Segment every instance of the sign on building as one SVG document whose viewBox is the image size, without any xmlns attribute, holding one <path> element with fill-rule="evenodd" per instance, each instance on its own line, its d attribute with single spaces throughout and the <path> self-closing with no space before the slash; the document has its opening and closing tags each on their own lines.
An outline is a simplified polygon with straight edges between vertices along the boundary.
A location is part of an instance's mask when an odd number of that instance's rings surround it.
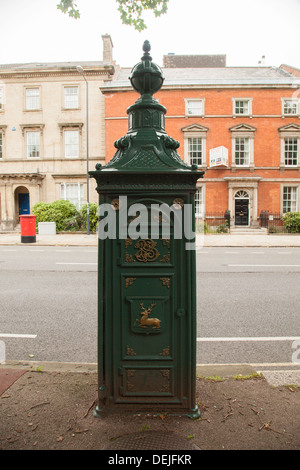
<svg viewBox="0 0 300 470">
<path fill-rule="evenodd" d="M 228 166 L 228 149 L 223 146 L 222 146 L 211 149 L 210 150 L 210 167 L 221 166 L 221 165 Z"/>
</svg>

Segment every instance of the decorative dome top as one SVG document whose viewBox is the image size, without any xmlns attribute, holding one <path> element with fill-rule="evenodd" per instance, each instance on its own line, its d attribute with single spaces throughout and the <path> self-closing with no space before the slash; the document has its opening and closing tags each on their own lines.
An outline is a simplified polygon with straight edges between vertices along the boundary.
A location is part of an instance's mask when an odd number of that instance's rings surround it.
<svg viewBox="0 0 300 470">
<path fill-rule="evenodd" d="M 131 72 L 131 76 L 129 78 L 134 89 L 142 95 L 152 95 L 160 89 L 163 83 L 164 79 L 162 71 L 158 65 L 152 62 L 152 58 L 149 53 L 151 49 L 150 43 L 147 39 L 143 45 L 144 54 L 139 63 L 134 66 Z"/>
<path fill-rule="evenodd" d="M 102 178 L 101 191 L 103 190 L 102 183 L 110 189 L 116 176 L 115 187 L 123 187 L 129 184 L 135 185 L 139 184 L 136 175 L 147 178 L 143 184 L 148 185 L 150 175 L 156 175 L 156 179 L 151 184 L 171 185 L 170 181 L 166 181 L 166 175 L 178 175 L 180 180 L 182 175 L 189 175 L 191 180 L 179 182 L 175 176 L 177 184 L 188 187 L 204 174 L 199 172 L 196 165 L 188 166 L 181 158 L 177 152 L 180 144 L 165 132 L 165 120 L 166 108 L 151 96 L 161 88 L 164 78 L 160 67 L 153 63 L 149 53 L 151 49 L 149 41 L 145 41 L 143 45 L 144 54 L 139 63 L 133 67 L 130 78 L 132 87 L 142 95 L 127 109 L 128 117 L 128 131 L 126 135 L 117 140 L 114 144 L 117 150 L 113 158 L 102 167 L 100 163 L 96 165 L 96 172 L 90 172 L 91 175 L 95 176 L 99 185 Z M 106 179 L 105 174 L 110 176 Z"/>
</svg>

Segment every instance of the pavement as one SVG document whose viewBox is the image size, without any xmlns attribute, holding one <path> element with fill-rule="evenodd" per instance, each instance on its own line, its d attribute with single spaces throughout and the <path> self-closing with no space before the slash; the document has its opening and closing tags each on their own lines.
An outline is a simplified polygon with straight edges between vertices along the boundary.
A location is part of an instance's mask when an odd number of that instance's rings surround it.
<svg viewBox="0 0 300 470">
<path fill-rule="evenodd" d="M 201 249 L 202 246 L 207 247 L 300 247 L 300 234 L 270 234 L 250 232 L 233 232 L 229 234 L 201 234 L 196 236 L 196 243 L 197 249 Z M 32 243 L 21 243 L 21 236 L 19 232 L 0 232 L 0 245 L 15 245 L 62 246 L 97 246 L 97 235 L 93 233 L 88 234 L 68 233 L 59 233 L 55 235 L 36 235 L 36 242 Z"/>
<path fill-rule="evenodd" d="M 203 398 L 201 394 L 206 387 L 216 387 L 209 389 L 207 403 L 216 392 L 219 404 L 201 404 L 202 410 L 199 420 L 208 428 L 197 440 L 194 434 L 196 428 L 177 418 L 166 418 L 161 414 L 149 425 L 141 415 L 124 416 L 116 415 L 100 420 L 105 435 L 97 433 L 91 412 L 95 406 L 94 394 L 92 402 L 83 415 L 84 419 L 89 416 L 89 429 L 77 429 L 70 424 L 74 418 L 74 408 L 70 407 L 71 395 L 65 390 L 74 389 L 73 382 L 79 383 L 88 390 L 97 383 L 97 364 L 47 363 L 37 363 L 33 361 L 8 361 L 0 365 L 0 450 L 15 449 L 63 449 L 67 450 L 80 449 L 102 450 L 108 453 L 116 449 L 121 457 L 121 450 L 158 450 L 194 452 L 198 450 L 213 449 L 269 449 L 300 450 L 300 363 L 271 366 L 265 370 L 260 370 L 252 364 L 205 364 L 197 366 L 197 399 L 198 405 Z M 205 247 L 300 247 L 300 235 L 273 235 L 249 233 L 233 233 L 231 234 L 210 234 L 197 236 L 197 249 Z M 97 246 L 97 234 L 75 234 L 37 235 L 35 244 L 21 243 L 20 232 L 2 232 L 0 236 L 0 245 Z M 55 416 L 61 415 L 70 425 L 63 436 L 61 428 L 61 421 L 52 415 L 47 418 L 48 428 L 43 429 L 43 422 L 32 429 L 31 410 L 46 408 L 53 402 L 61 404 L 59 408 L 54 410 Z M 207 410 L 219 411 L 223 418 L 218 422 L 213 420 L 212 415 L 206 414 Z M 262 420 L 254 435 L 252 429 L 256 425 L 250 420 L 249 413 Z M 267 421 L 264 410 L 271 404 L 272 418 Z M 78 411 L 82 405 L 81 396 L 73 406 Z M 67 440 L 67 435 L 74 437 L 81 435 L 81 441 L 72 439 Z M 259 410 L 258 400 L 265 400 Z M 107 463 L 135 463 L 117 461 Z M 263 374 L 257 383 L 257 374 Z M 243 385 L 236 382 L 239 377 Z M 272 423 L 277 423 L 277 429 L 274 428 Z M 230 416 L 236 416 L 229 423 Z M 42 400 L 42 389 L 45 396 Z M 145 465 L 150 461 L 144 460 Z M 21 424 L 16 420 L 21 419 Z"/>
</svg>

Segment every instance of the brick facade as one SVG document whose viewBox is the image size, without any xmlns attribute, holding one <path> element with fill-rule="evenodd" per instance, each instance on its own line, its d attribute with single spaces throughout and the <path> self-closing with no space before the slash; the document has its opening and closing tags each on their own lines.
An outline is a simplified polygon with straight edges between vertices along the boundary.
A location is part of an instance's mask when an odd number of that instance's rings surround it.
<svg viewBox="0 0 300 470">
<path fill-rule="evenodd" d="M 260 211 L 279 212 L 286 210 L 300 210 L 300 113 L 299 94 L 300 80 L 283 70 L 269 67 L 237 68 L 225 67 L 217 69 L 163 69 L 165 80 L 163 87 L 155 96 L 163 106 L 167 107 L 166 122 L 166 133 L 181 143 L 177 153 L 188 163 L 190 155 L 199 158 L 199 169 L 205 169 L 204 179 L 198 181 L 201 194 L 201 213 L 231 211 L 231 224 L 236 225 L 258 226 Z M 128 79 L 130 69 L 121 69 L 118 78 L 100 89 L 105 97 L 106 162 L 110 160 L 115 152 L 114 141 L 125 135 L 128 129 L 126 109 L 139 97 L 131 88 Z M 212 166 L 210 160 L 210 150 L 219 147 L 225 147 L 228 152 L 228 165 Z M 235 210 L 239 210 L 237 199 L 248 199 L 248 212 L 243 220 Z M 191 150 L 192 143 L 195 147 Z"/>
</svg>

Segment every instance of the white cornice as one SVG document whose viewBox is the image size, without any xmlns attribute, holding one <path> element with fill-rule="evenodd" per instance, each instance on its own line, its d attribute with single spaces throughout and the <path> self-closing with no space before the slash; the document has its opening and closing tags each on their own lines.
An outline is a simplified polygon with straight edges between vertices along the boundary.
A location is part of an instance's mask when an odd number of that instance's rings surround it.
<svg viewBox="0 0 300 470">
<path fill-rule="evenodd" d="M 284 83 L 266 83 L 262 84 L 254 83 L 247 83 L 243 84 L 233 83 L 229 84 L 221 83 L 216 83 L 212 84 L 193 84 L 183 85 L 185 84 L 163 85 L 160 91 L 169 90 L 189 90 L 222 89 L 294 89 L 296 88 L 294 84 Z M 134 91 L 130 85 L 120 86 L 111 84 L 111 86 L 98 87 L 103 94 L 108 93 L 120 91 Z"/>
<path fill-rule="evenodd" d="M 10 71 L 0 71 L 0 79 L 23 79 L 32 78 L 59 77 L 74 76 L 78 77 L 78 73 L 76 69 L 72 68 L 73 69 L 62 70 L 64 69 L 54 70 L 38 70 Z M 114 66 L 109 66 L 100 69 L 92 70 L 88 69 L 84 69 L 85 76 L 99 76 L 103 77 L 106 76 L 110 78 L 114 73 Z"/>
</svg>

